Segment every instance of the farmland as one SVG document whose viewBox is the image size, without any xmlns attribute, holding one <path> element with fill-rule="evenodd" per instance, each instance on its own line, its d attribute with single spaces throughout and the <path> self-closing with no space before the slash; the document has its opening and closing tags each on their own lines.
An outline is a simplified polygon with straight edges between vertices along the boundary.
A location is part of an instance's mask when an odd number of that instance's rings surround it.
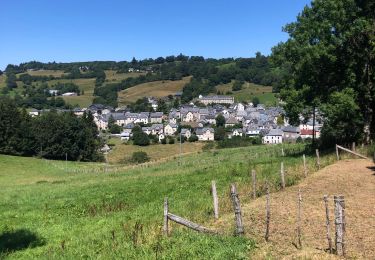
<svg viewBox="0 0 375 260">
<path fill-rule="evenodd" d="M 272 87 L 267 86 L 263 86 L 247 82 L 245 82 L 241 90 L 237 91 L 232 91 L 233 82 L 225 84 L 223 84 L 216 87 L 217 91 L 219 91 L 225 94 L 229 91 L 232 92 L 231 96 L 234 96 L 236 102 L 238 102 L 251 101 L 253 97 L 258 97 L 260 101 L 260 103 L 268 105 L 275 105 L 277 102 L 277 100 L 274 93 L 272 93 Z"/>
<path fill-rule="evenodd" d="M 169 95 L 173 95 L 177 92 L 181 91 L 185 84 L 188 83 L 191 77 L 186 77 L 181 80 L 172 81 L 168 80 L 164 81 L 157 81 L 140 84 L 122 91 L 119 94 L 119 104 L 127 104 L 131 102 L 135 102 L 139 98 L 150 96 L 157 97 L 164 97 Z"/>
<path fill-rule="evenodd" d="M 287 185 L 296 184 L 302 177 L 299 156 L 280 157 L 280 147 L 253 146 L 253 147 L 218 150 L 184 156 L 180 165 L 178 160 L 158 164 L 145 168 L 140 166 L 124 168 L 116 173 L 93 172 L 79 173 L 79 169 L 93 170 L 103 166 L 95 163 L 61 162 L 1 155 L 0 194 L 2 200 L 0 206 L 0 232 L 15 241 L 31 241 L 22 248 L 2 240 L 0 247 L 0 253 L 11 258 L 96 258 L 153 258 L 157 255 L 163 258 L 243 258 L 249 256 L 256 246 L 250 237 L 233 237 L 233 226 L 220 230 L 221 236 L 201 235 L 172 224 L 172 236 L 168 238 L 163 237 L 161 232 L 162 214 L 162 203 L 165 196 L 170 197 L 170 207 L 172 212 L 215 229 L 220 228 L 219 223 L 212 222 L 212 210 L 209 186 L 212 179 L 217 181 L 220 200 L 220 211 L 223 216 L 231 215 L 231 205 L 228 193 L 228 185 L 233 182 L 237 182 L 242 203 L 249 203 L 249 169 L 254 168 L 258 171 L 259 195 L 263 194 L 266 180 L 270 183 L 273 191 L 279 190 L 278 168 L 282 159 L 288 172 Z M 287 155 L 298 155 L 303 149 L 302 145 L 283 146 Z M 313 157 L 308 157 L 308 165 L 311 173 L 315 169 Z M 332 157 L 322 157 L 322 164 L 326 165 L 332 162 Z M 111 164 L 109 168 L 116 166 Z"/>
</svg>

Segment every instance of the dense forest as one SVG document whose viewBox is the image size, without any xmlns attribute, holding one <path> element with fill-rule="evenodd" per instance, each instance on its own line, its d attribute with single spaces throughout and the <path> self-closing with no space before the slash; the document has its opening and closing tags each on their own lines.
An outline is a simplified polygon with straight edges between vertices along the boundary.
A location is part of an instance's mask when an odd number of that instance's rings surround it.
<svg viewBox="0 0 375 260">
<path fill-rule="evenodd" d="M 183 89 L 182 101 L 187 102 L 201 94 L 205 94 L 216 92 L 215 85 L 228 83 L 234 80 L 241 82 L 246 81 L 262 85 L 274 85 L 276 89 L 280 76 L 277 69 L 272 68 L 268 57 L 256 52 L 256 56 L 252 58 L 237 58 L 215 59 L 205 58 L 201 56 L 193 56 L 189 57 L 184 55 L 161 57 L 154 59 L 137 60 L 134 58 L 131 62 L 124 61 L 120 62 L 106 61 L 63 63 L 54 63 L 29 62 L 18 65 L 8 65 L 5 70 L 7 77 L 6 87 L 2 93 L 6 93 L 17 86 L 16 80 L 22 81 L 26 86 L 30 86 L 34 82 L 45 82 L 49 80 L 62 79 L 95 78 L 94 103 L 100 103 L 113 106 L 117 106 L 117 102 L 118 92 L 133 86 L 143 83 L 162 80 L 179 80 L 186 76 L 192 76 L 191 80 Z M 141 76 L 128 78 L 119 83 L 105 83 L 106 76 L 104 71 L 109 69 L 122 73 L 132 70 L 144 72 L 147 74 Z M 29 70 L 42 70 L 61 70 L 67 73 L 60 77 L 48 76 L 32 76 L 26 72 Z"/>
<path fill-rule="evenodd" d="M 102 155 L 98 152 L 101 145 L 101 141 L 98 136 L 98 131 L 91 114 L 84 114 L 83 117 L 76 117 L 73 113 L 69 112 L 59 113 L 53 110 L 49 112 L 44 113 L 40 116 L 33 118 L 29 116 L 26 110 L 20 110 L 15 101 L 7 97 L 0 97 L 0 153 L 7 154 L 29 156 L 40 156 L 44 158 L 55 159 L 65 159 L 65 155 L 70 160 L 93 161 L 98 161 L 102 160 Z"/>
</svg>

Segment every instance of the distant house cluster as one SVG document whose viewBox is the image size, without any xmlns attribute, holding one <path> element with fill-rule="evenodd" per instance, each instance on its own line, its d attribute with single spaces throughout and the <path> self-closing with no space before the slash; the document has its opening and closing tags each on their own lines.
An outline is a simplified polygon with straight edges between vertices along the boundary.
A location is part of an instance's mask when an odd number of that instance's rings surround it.
<svg viewBox="0 0 375 260">
<path fill-rule="evenodd" d="M 220 115 L 224 116 L 227 138 L 242 137 L 262 137 L 262 143 L 267 144 L 277 144 L 285 142 L 294 142 L 299 138 L 305 139 L 313 137 L 313 122 L 310 120 L 298 126 L 292 126 L 288 124 L 288 120 L 283 117 L 285 111 L 280 107 L 266 107 L 260 103 L 256 108 L 251 104 L 239 103 L 235 103 L 232 97 L 228 98 L 225 96 L 214 96 L 210 97 L 201 97 L 198 101 L 209 105 L 201 107 L 190 104 L 181 105 L 179 108 L 173 108 L 166 115 L 161 111 L 132 113 L 126 107 L 117 109 L 99 104 L 94 104 L 86 109 L 73 109 L 73 113 L 79 116 L 83 115 L 84 111 L 90 111 L 94 117 L 94 121 L 100 131 L 108 130 L 110 119 L 116 124 L 122 128 L 120 136 L 122 140 L 129 140 L 132 136 L 132 130 L 136 125 L 140 125 L 143 132 L 149 135 L 156 135 L 159 141 L 169 136 L 171 137 L 180 135 L 188 139 L 194 134 L 198 141 L 213 141 L 215 137 L 216 118 Z M 321 123 L 315 122 L 315 136 L 318 138 L 320 134 Z M 33 116 L 37 116 L 44 111 L 33 110 L 29 112 Z M 153 102 L 157 104 L 154 99 L 150 98 L 148 102 Z M 157 111 L 157 105 L 153 108 Z"/>
</svg>

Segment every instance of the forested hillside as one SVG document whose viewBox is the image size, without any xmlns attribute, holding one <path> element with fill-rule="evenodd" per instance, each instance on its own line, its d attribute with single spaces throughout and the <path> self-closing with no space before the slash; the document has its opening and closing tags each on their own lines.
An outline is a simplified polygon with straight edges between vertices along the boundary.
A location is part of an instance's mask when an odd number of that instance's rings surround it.
<svg viewBox="0 0 375 260">
<path fill-rule="evenodd" d="M 118 92 L 144 83 L 169 80 L 174 81 L 181 80 L 189 75 L 192 79 L 182 87 L 182 101 L 187 102 L 201 94 L 217 93 L 216 86 L 220 84 L 227 84 L 234 80 L 237 86 L 241 86 L 246 82 L 267 86 L 276 85 L 280 77 L 278 70 L 272 69 L 268 58 L 258 52 L 254 58 L 242 58 L 212 59 L 199 56 L 187 56 L 183 55 L 162 57 L 155 59 L 136 60 L 119 62 L 105 61 L 64 63 L 50 63 L 32 62 L 22 63 L 18 65 L 8 65 L 5 70 L 2 94 L 10 94 L 22 107 L 68 107 L 64 100 L 58 97 L 53 99 L 46 89 L 70 90 L 84 95 L 84 90 L 77 85 L 78 80 L 84 80 L 93 86 L 92 102 L 114 106 L 118 106 Z M 34 73 L 39 71 L 61 72 L 52 74 Z M 108 79 L 108 71 L 114 72 L 114 78 Z M 129 76 L 118 76 L 122 80 L 117 80 L 116 75 L 124 75 L 129 73 Z"/>
</svg>

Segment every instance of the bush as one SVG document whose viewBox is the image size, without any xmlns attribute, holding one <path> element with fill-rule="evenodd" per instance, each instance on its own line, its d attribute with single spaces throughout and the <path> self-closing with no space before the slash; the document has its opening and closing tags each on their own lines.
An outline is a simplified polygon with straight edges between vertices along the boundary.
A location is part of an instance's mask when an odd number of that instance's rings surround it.
<svg viewBox="0 0 375 260">
<path fill-rule="evenodd" d="M 175 143 L 175 139 L 172 137 L 168 137 L 168 144 L 174 144 Z"/>
<path fill-rule="evenodd" d="M 137 152 L 133 152 L 132 156 L 131 161 L 135 163 L 141 163 L 148 162 L 150 159 L 147 154 L 147 153 L 143 151 L 139 151 Z"/>
<path fill-rule="evenodd" d="M 135 145 L 144 146 L 148 146 L 150 144 L 150 140 L 147 134 L 142 132 L 137 132 L 133 134 L 133 142 Z"/>
<path fill-rule="evenodd" d="M 189 137 L 188 141 L 190 142 L 194 142 L 198 141 L 198 137 L 194 134 L 193 134 Z"/>
<path fill-rule="evenodd" d="M 162 138 L 164 139 L 161 139 L 161 144 L 166 144 L 167 142 L 166 143 L 166 138 Z"/>
</svg>

